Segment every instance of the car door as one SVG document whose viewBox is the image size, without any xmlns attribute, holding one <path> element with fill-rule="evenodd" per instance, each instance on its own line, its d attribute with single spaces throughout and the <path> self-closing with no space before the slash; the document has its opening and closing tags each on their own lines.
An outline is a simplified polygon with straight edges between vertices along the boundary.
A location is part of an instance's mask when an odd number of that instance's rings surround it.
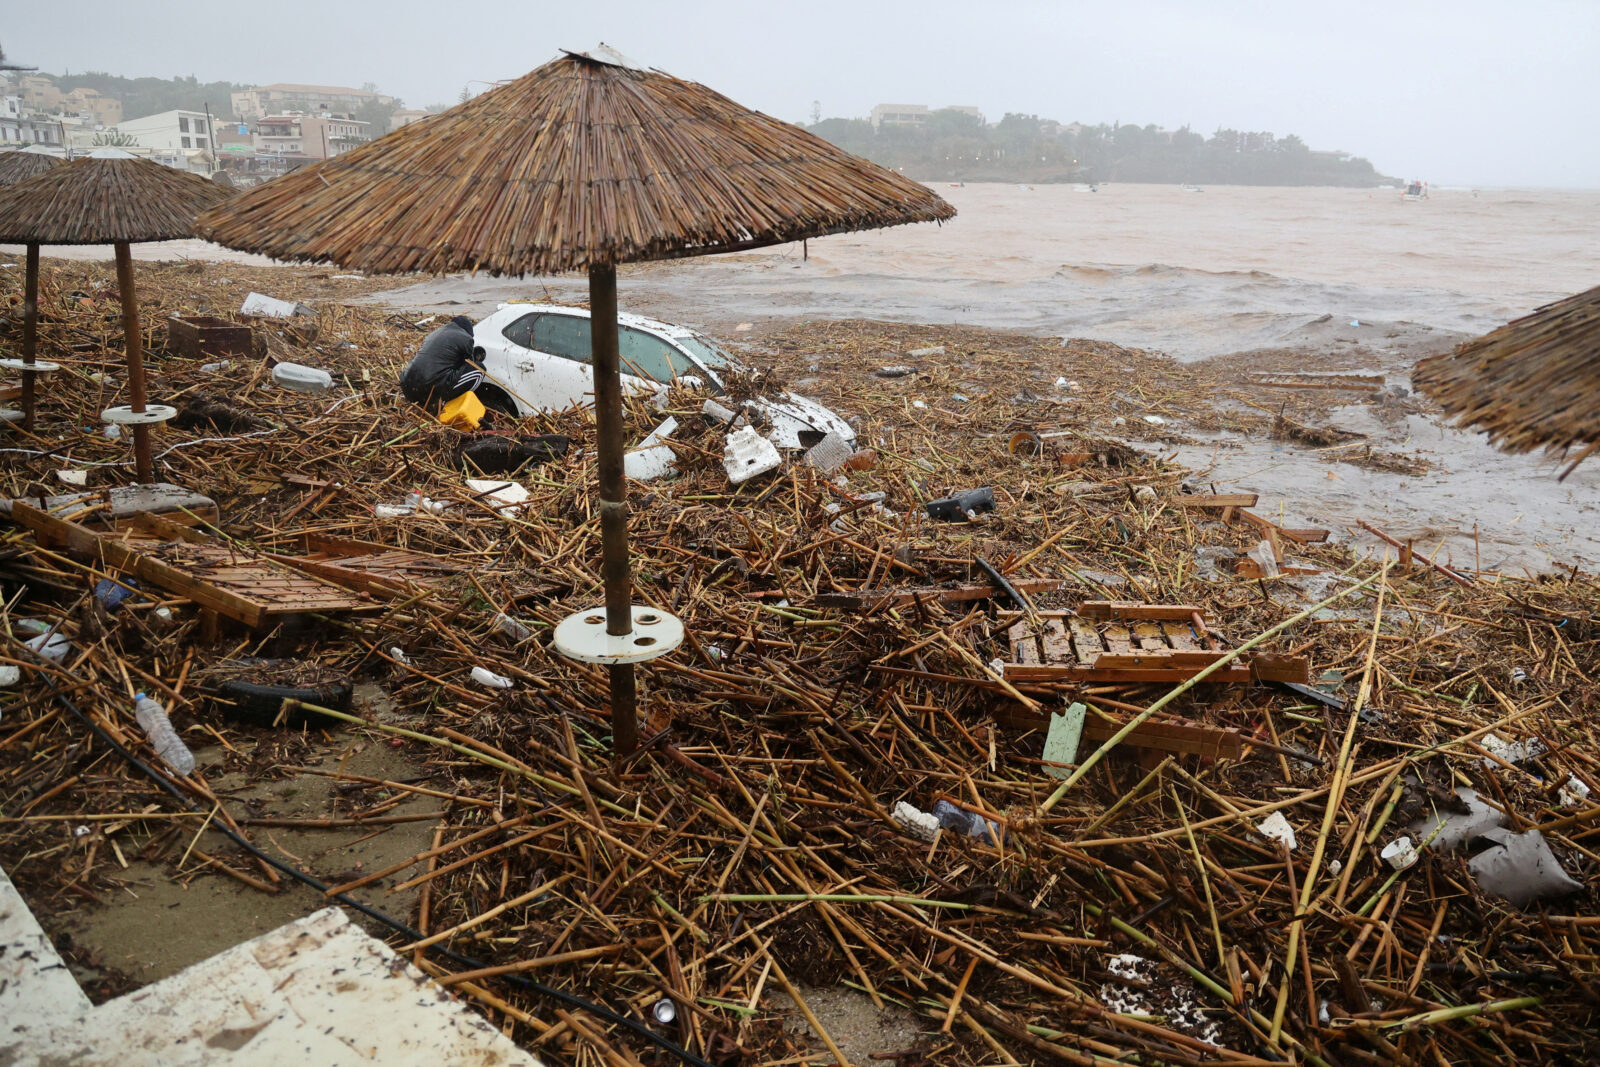
<svg viewBox="0 0 1600 1067">
<path fill-rule="evenodd" d="M 502 358 L 490 361 L 489 367 L 494 378 L 527 410 L 562 410 L 578 404 L 593 405 L 593 395 L 589 321 L 586 317 L 539 310 L 514 319 L 500 331 L 500 337 L 485 339 L 501 348 Z"/>
</svg>

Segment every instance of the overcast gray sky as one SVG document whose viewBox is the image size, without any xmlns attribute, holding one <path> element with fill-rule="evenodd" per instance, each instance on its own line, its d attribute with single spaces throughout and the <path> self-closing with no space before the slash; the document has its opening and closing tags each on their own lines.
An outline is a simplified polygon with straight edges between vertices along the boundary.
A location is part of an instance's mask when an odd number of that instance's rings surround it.
<svg viewBox="0 0 1600 1067">
<path fill-rule="evenodd" d="M 566 48 L 581 50 L 603 40 L 637 61 L 698 82 L 785 120 L 803 121 L 817 99 L 825 116 L 865 116 L 876 103 L 972 104 L 994 121 L 1010 110 L 1068 121 L 1187 125 L 1208 135 L 1219 126 L 1298 134 L 1313 147 L 1366 155 L 1382 172 L 1447 184 L 1600 187 L 1600 0 L 1313 2 L 1270 0 L 984 0 L 901 2 L 826 0 L 779 4 L 750 0 L 571 0 L 514 3 L 479 0 L 272 0 L 235 2 L 79 0 L 65 8 L 39 0 L 12 0 L 0 40 L 11 58 L 44 68 L 262 83 L 376 84 L 414 106 L 455 101 L 461 90 L 524 74 Z"/>
</svg>

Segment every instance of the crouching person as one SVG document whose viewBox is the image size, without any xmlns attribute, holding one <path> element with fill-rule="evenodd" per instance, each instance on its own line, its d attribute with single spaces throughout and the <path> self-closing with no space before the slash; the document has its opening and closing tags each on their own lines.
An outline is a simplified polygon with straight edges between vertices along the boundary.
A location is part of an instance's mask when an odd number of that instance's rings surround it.
<svg viewBox="0 0 1600 1067">
<path fill-rule="evenodd" d="M 484 348 L 475 346 L 472 320 L 464 316 L 456 316 L 447 324 L 429 334 L 401 373 L 400 382 L 403 396 L 436 415 L 443 405 L 469 391 L 474 392 L 485 408 L 514 416 L 518 414 L 515 404 L 504 390 L 487 381 L 479 363 L 484 355 Z"/>
</svg>

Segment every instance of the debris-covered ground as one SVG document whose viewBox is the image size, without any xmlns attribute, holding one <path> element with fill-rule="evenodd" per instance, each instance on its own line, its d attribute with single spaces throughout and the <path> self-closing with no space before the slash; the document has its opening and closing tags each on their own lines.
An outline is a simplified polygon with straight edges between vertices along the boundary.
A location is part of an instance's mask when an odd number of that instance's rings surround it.
<svg viewBox="0 0 1600 1067">
<path fill-rule="evenodd" d="M 725 430 L 700 417 L 702 396 L 671 394 L 677 476 L 630 486 L 636 599 L 680 616 L 691 638 L 642 673 L 650 716 L 639 755 L 613 765 L 604 675 L 547 648 L 554 623 L 601 600 L 592 426 L 580 411 L 492 426 L 497 435 L 565 434 L 572 447 L 508 474 L 465 469 L 468 439 L 400 400 L 395 376 L 423 334 L 404 317 L 338 302 L 381 285 L 320 270 L 139 265 L 153 399 L 189 412 L 156 435 L 160 477 L 215 499 L 232 550 L 304 555 L 307 534 L 407 548 L 438 561 L 439 579 L 370 594 L 360 609 L 254 631 L 206 624 L 189 599 L 144 583 L 113 609 L 92 591 L 106 569 L 13 525 L 0 532 L 4 664 L 22 668 L 0 718 L 0 861 L 51 932 L 69 936 L 160 882 L 242 899 L 323 898 L 207 827 L 227 823 L 267 854 L 425 934 L 387 933 L 424 967 L 552 1063 L 671 1063 L 676 1056 L 614 1021 L 528 986 L 530 979 L 610 1010 L 708 1062 L 1090 1063 L 1587 1061 L 1595 1019 L 1598 752 L 1592 730 L 1600 649 L 1595 578 L 1575 571 L 1529 579 L 1443 571 L 1402 549 L 1386 564 L 1256 518 L 1163 460 L 1171 414 L 1222 410 L 1241 433 L 1316 433 L 1316 389 L 1226 414 L 1214 372 L 1106 344 L 863 322 L 802 325 L 764 334 L 750 355 L 791 388 L 853 418 L 876 465 L 824 475 L 795 453 L 780 471 L 731 488 L 721 460 Z M 1307 687 L 1202 683 L 1179 694 L 1108 757 L 1090 762 L 1103 737 L 1173 691 L 1175 682 L 1007 680 L 1015 606 L 1003 595 L 958 599 L 938 592 L 988 584 L 979 557 L 1017 584 L 1063 583 L 1031 598 L 1044 615 L 1108 601 L 1198 608 L 1200 647 L 1235 649 L 1289 621 L 1250 653 L 1310 661 Z M 40 355 L 66 368 L 44 387 L 39 433 L 9 432 L 0 495 L 30 500 L 71 491 L 55 471 L 85 471 L 88 491 L 126 482 L 129 444 L 103 437 L 97 412 L 125 400 L 117 303 L 105 269 L 52 263 L 44 272 Z M 218 369 L 164 351 L 168 313 L 230 315 L 250 290 L 314 304 L 319 314 L 255 328 L 256 352 Z M 78 719 L 66 702 L 156 767 L 132 711 L 139 690 L 159 696 L 200 763 L 171 797 Z M 277 728 L 219 693 L 239 681 L 357 690 L 344 720 L 308 710 Z M 832 1052 L 841 989 L 918 1023 L 869 1029 L 891 1047 Z M 1048 713 L 1087 706 L 1076 771 L 1044 759 Z M 987 819 L 976 836 L 947 829 L 928 840 L 894 812 L 943 802 Z M 929 521 L 925 502 L 986 486 L 997 506 L 964 522 Z M 312 396 L 273 384 L 279 359 L 329 370 L 334 389 Z M 70 944 L 111 995 L 151 975 Z M 1239 753 L 1215 760 L 1160 746 L 1182 729 Z M 72 644 L 52 666 L 23 649 L 40 625 Z M 514 480 L 529 496 L 513 509 L 466 479 Z M 628 412 L 638 441 L 665 415 L 642 402 Z M 21 333 L 14 315 L 0 326 L 8 353 Z M 513 683 L 485 687 L 474 667 Z"/>
</svg>

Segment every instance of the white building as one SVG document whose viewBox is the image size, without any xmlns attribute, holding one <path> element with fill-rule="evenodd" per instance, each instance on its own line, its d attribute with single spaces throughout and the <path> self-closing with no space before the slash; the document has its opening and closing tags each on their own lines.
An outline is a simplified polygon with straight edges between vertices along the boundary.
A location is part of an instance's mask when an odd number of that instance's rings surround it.
<svg viewBox="0 0 1600 1067">
<path fill-rule="evenodd" d="M 213 147 L 210 121 L 204 112 L 173 110 L 137 119 L 127 120 L 117 124 L 117 131 L 131 136 L 143 147 L 169 151 L 196 149 L 210 151 Z"/>
</svg>

